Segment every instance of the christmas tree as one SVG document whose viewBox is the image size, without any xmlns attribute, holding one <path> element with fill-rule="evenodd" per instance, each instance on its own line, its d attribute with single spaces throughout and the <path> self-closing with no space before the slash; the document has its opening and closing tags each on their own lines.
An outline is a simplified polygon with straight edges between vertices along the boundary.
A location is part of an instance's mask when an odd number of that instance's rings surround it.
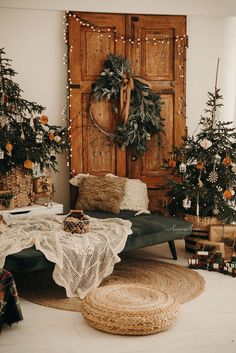
<svg viewBox="0 0 236 353">
<path fill-rule="evenodd" d="M 236 188 L 236 131 L 231 122 L 220 122 L 216 117 L 216 112 L 222 105 L 222 96 L 217 86 L 217 78 L 216 80 L 215 91 L 212 93 L 208 92 L 207 108 L 205 110 L 205 116 L 201 116 L 200 123 L 201 131 L 194 137 L 187 137 L 184 142 L 182 149 L 176 150 L 173 157 L 175 174 L 177 181 L 170 181 L 168 186 L 171 188 L 168 194 L 170 200 L 168 204 L 168 208 L 171 215 L 191 214 L 202 217 L 211 217 L 213 216 L 226 223 L 230 223 L 236 220 L 235 194 Z"/>
<path fill-rule="evenodd" d="M 52 126 L 48 124 L 48 117 L 43 115 L 44 107 L 33 102 L 29 102 L 21 97 L 22 91 L 17 83 L 12 80 L 16 73 L 11 67 L 11 60 L 5 57 L 4 48 L 0 49 L 0 174 L 5 174 L 14 168 L 18 167 L 23 168 L 24 172 L 28 172 L 32 173 L 33 168 L 37 165 L 42 171 L 45 167 L 56 170 L 56 159 L 55 154 L 62 152 L 65 146 L 65 142 L 63 138 L 65 131 L 58 126 Z"/>
</svg>

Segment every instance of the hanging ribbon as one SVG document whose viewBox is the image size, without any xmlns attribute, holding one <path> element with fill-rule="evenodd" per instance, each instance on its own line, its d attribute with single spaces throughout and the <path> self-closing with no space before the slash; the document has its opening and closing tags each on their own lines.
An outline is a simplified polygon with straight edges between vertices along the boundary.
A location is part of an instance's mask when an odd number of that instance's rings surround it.
<svg viewBox="0 0 236 353">
<path fill-rule="evenodd" d="M 151 85 L 145 80 L 141 78 L 128 76 L 126 75 L 123 80 L 120 91 L 120 112 L 121 122 L 126 123 L 128 119 L 129 112 L 131 100 L 131 93 L 134 88 L 134 79 L 139 81 L 145 85 L 149 88 L 151 88 Z"/>
<path fill-rule="evenodd" d="M 134 82 L 132 77 L 126 76 L 125 75 L 123 82 L 121 86 L 120 93 L 120 113 L 121 121 L 125 124 L 128 118 L 130 106 L 131 96 L 131 92 L 134 88 Z"/>
</svg>

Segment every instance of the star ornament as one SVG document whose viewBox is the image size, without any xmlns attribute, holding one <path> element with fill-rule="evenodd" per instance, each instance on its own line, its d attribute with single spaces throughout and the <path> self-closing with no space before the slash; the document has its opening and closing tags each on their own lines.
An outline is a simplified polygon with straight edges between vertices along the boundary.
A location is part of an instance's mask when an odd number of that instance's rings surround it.
<svg viewBox="0 0 236 353">
<path fill-rule="evenodd" d="M 214 171 L 211 171 L 209 175 L 208 180 L 212 183 L 216 183 L 218 179 L 218 173 Z"/>
</svg>

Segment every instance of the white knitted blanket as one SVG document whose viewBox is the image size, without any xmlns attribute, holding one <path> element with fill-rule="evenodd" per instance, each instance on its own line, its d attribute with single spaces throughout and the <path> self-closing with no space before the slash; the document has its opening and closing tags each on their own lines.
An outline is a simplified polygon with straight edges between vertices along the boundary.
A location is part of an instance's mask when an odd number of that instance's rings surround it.
<svg viewBox="0 0 236 353">
<path fill-rule="evenodd" d="M 33 245 L 45 255 L 48 260 L 55 263 L 55 267 L 53 273 L 53 277 L 56 283 L 64 287 L 68 297 L 77 297 L 84 298 L 89 291 L 99 286 L 103 278 L 111 274 L 115 264 L 121 260 L 117 254 L 124 248 L 128 235 L 132 233 L 131 228 L 131 222 L 117 218 L 101 220 L 90 217 L 90 231 L 85 234 L 74 234 L 63 231 L 63 220 L 65 216 L 41 215 L 43 216 L 11 219 L 7 225 L 0 229 L 0 269 L 4 266 L 6 256 L 20 251 Z"/>
</svg>

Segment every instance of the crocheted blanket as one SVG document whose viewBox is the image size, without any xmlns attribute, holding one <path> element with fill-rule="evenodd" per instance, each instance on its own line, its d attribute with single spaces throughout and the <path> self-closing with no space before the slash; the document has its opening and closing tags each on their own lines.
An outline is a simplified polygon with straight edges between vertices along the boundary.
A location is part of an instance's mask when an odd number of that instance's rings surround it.
<svg viewBox="0 0 236 353">
<path fill-rule="evenodd" d="M 92 289 L 97 288 L 103 279 L 112 273 L 115 264 L 121 260 L 118 254 L 124 248 L 128 235 L 132 233 L 131 228 L 131 222 L 117 218 L 107 219 L 102 220 L 90 217 L 90 231 L 85 234 L 70 233 L 63 230 L 63 221 L 65 216 L 42 215 L 37 217 L 33 217 L 10 219 L 9 223 L 0 232 L 0 268 L 3 267 L 6 256 L 20 251 L 35 245 L 36 249 L 41 251 L 49 261 L 55 263 L 53 277 L 56 283 L 64 287 L 68 297 L 77 297 L 84 298 L 87 293 Z"/>
</svg>

